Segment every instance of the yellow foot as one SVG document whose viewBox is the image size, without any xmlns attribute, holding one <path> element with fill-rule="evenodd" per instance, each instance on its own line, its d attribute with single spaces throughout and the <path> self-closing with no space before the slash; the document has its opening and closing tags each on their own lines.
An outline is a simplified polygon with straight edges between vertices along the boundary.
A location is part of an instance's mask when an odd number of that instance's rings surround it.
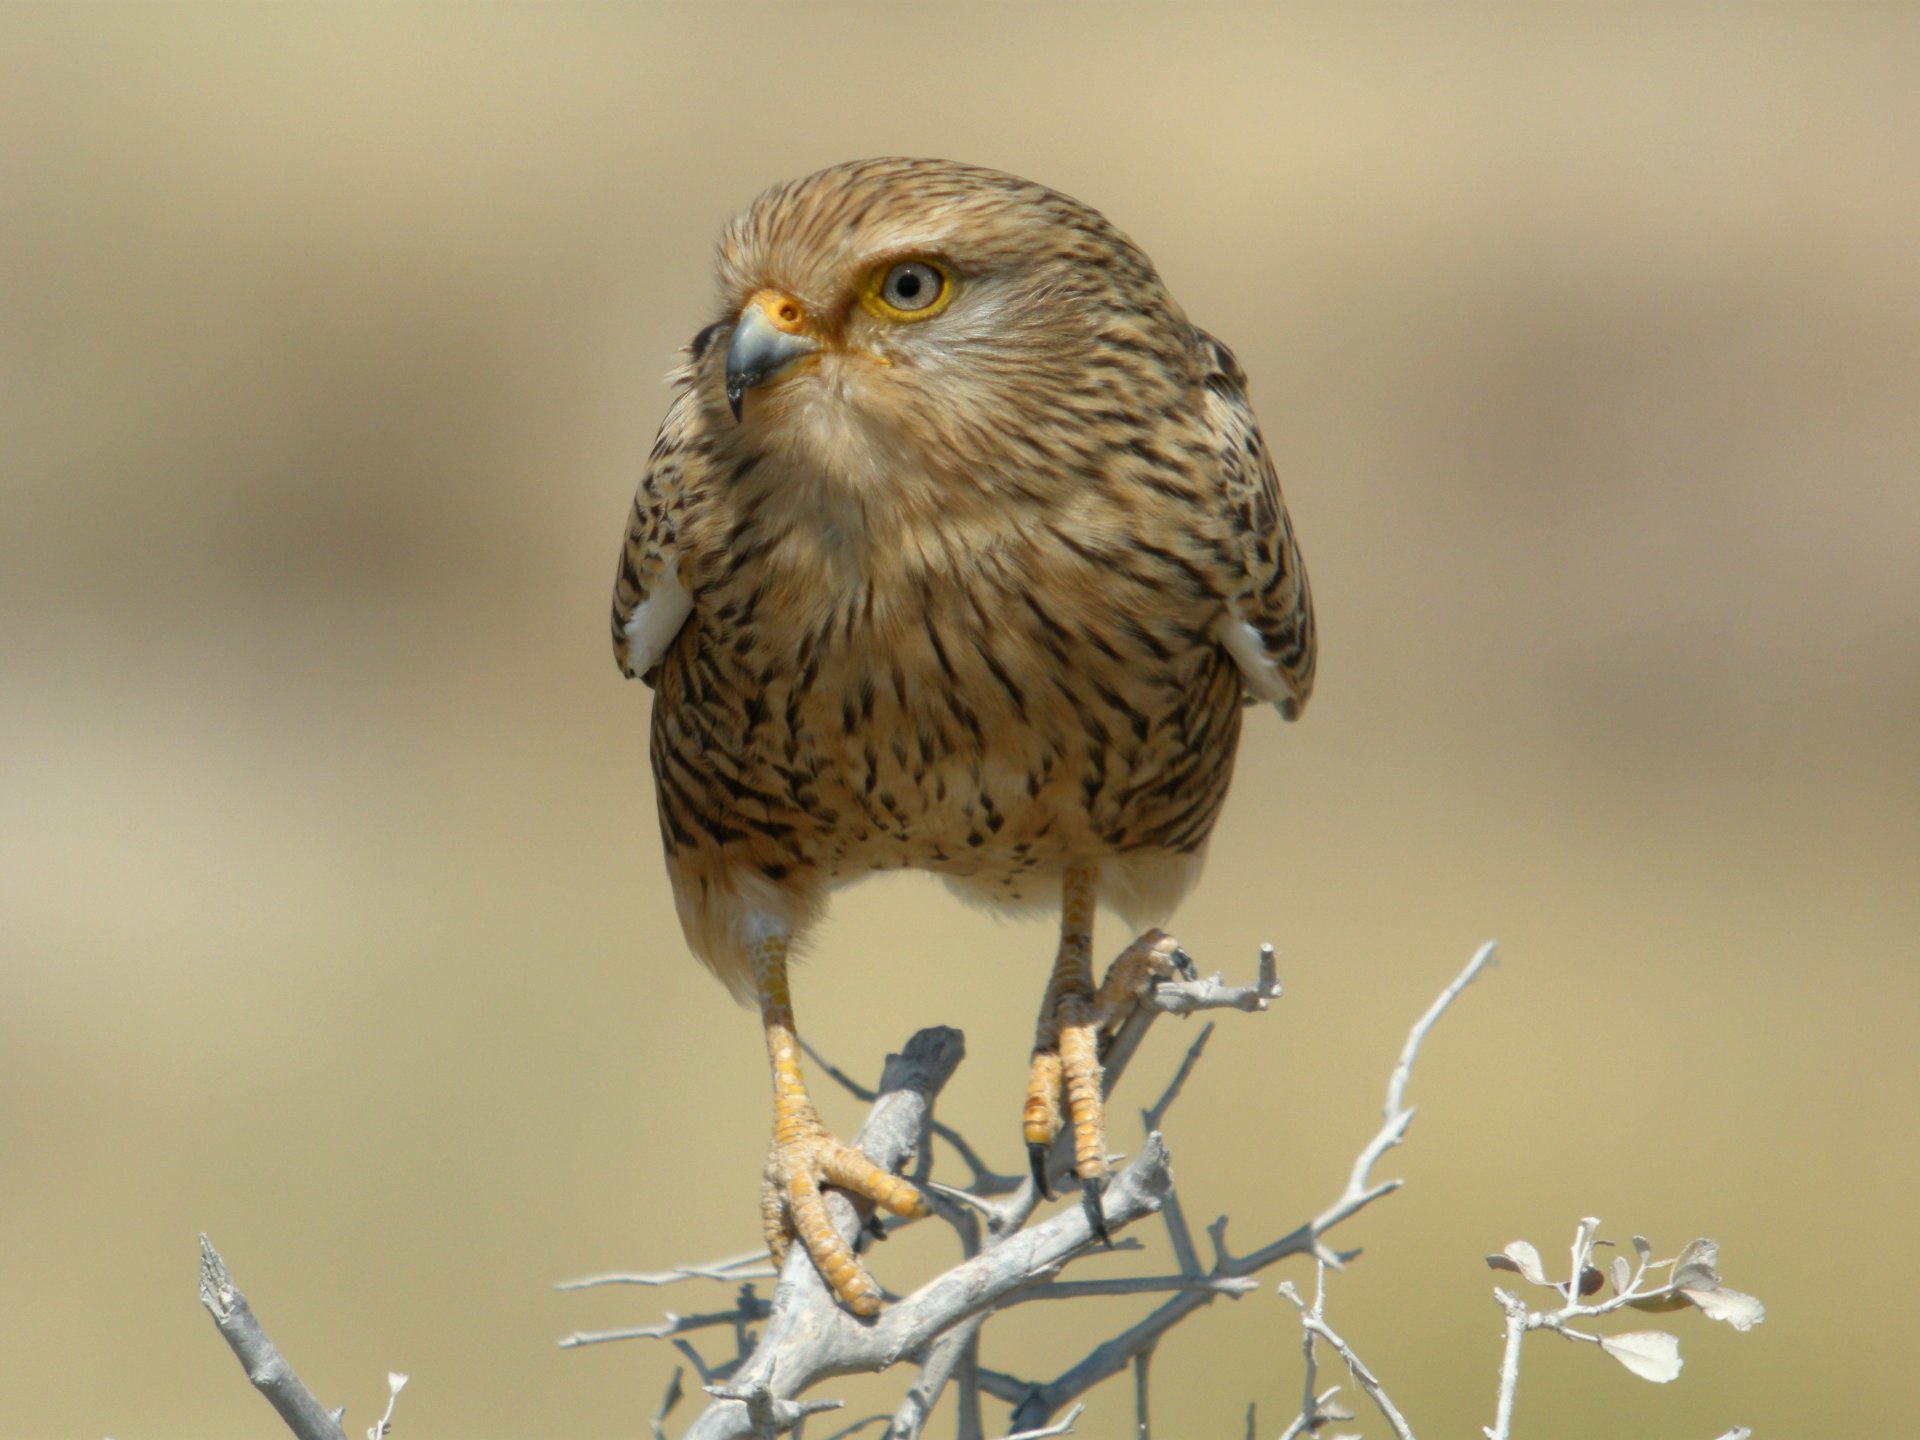
<svg viewBox="0 0 1920 1440">
<path fill-rule="evenodd" d="M 1094 1002 L 1096 1021 L 1107 1035 L 1118 1029 L 1136 1004 L 1162 983 L 1177 977 L 1190 980 L 1198 976 L 1193 961 L 1172 936 L 1156 928 L 1135 939 L 1110 966 Z"/>
<path fill-rule="evenodd" d="M 830 1136 L 810 1108 L 778 1115 L 775 1136 L 768 1157 L 762 1192 L 763 1228 L 777 1268 L 783 1264 L 792 1239 L 797 1235 L 818 1270 L 839 1299 L 857 1316 L 875 1316 L 881 1308 L 881 1290 L 833 1224 L 825 1207 L 821 1186 L 831 1184 L 903 1218 L 927 1215 L 928 1210 L 916 1186 L 880 1168 L 859 1151 Z"/>
<path fill-rule="evenodd" d="M 1095 1235 L 1110 1244 L 1100 1203 L 1109 1175 L 1104 1127 L 1103 1074 L 1099 1056 L 1103 1044 L 1119 1028 L 1138 1001 L 1164 980 L 1194 974 L 1192 962 L 1171 936 L 1153 929 L 1132 943 L 1113 963 L 1096 994 L 1075 987 L 1052 992 L 1042 1015 L 1030 1068 L 1023 1127 L 1032 1173 L 1042 1195 L 1054 1199 L 1049 1180 L 1049 1150 L 1064 1121 L 1071 1122 L 1074 1140 L 1074 1167 Z"/>
</svg>

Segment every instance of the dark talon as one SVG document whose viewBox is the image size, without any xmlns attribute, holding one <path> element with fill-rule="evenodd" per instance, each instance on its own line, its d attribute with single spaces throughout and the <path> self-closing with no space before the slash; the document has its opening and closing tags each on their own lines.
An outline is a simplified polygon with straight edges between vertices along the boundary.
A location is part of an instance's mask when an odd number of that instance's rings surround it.
<svg viewBox="0 0 1920 1440">
<path fill-rule="evenodd" d="M 1107 1183 L 1106 1176 L 1098 1176 L 1081 1180 L 1083 1205 L 1093 1234 L 1106 1249 L 1113 1249 L 1113 1243 L 1105 1220 L 1102 1200 Z"/>
<path fill-rule="evenodd" d="M 1176 946 L 1169 957 L 1176 971 L 1186 980 L 1191 981 L 1198 978 L 1197 966 L 1190 955 L 1182 948 Z"/>
<path fill-rule="evenodd" d="M 1049 1182 L 1048 1174 L 1050 1145 L 1030 1141 L 1027 1147 L 1032 1177 L 1039 1192 L 1043 1198 L 1049 1201 L 1057 1198 Z"/>
</svg>

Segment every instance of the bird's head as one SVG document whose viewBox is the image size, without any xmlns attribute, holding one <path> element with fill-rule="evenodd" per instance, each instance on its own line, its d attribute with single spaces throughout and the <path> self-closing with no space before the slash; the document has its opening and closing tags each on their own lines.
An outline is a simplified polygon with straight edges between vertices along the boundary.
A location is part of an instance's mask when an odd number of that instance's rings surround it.
<svg viewBox="0 0 1920 1440">
<path fill-rule="evenodd" d="M 977 478 L 1024 454 L 1024 468 L 1086 454 L 1088 419 L 1127 412 L 1149 418 L 1191 380 L 1191 330 L 1146 257 L 1096 211 L 1043 186 L 1000 172 L 945 161 L 882 159 L 845 164 L 768 190 L 727 227 L 717 254 L 723 313 L 689 376 L 716 430 L 854 481 L 951 465 Z"/>
</svg>

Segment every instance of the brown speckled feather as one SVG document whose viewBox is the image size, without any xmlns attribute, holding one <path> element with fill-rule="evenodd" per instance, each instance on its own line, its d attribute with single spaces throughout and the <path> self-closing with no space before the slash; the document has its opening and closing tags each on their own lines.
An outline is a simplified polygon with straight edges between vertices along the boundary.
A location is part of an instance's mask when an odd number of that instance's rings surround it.
<svg viewBox="0 0 1920 1440">
<path fill-rule="evenodd" d="M 764 925 L 803 932 L 834 886 L 884 868 L 925 868 L 996 904 L 1058 903 L 1061 872 L 1090 866 L 1122 913 L 1157 919 L 1193 880 L 1230 779 L 1244 703 L 1259 697 L 1297 714 L 1313 682 L 1314 634 L 1305 572 L 1232 354 L 1188 323 L 1144 255 L 1093 210 L 1030 181 L 948 162 L 883 160 L 846 165 L 770 190 L 729 227 L 720 247 L 720 317 L 693 341 L 633 508 L 615 587 L 613 631 L 621 668 L 653 684 L 652 750 L 661 829 L 679 911 L 693 947 L 738 994 L 748 991 L 747 946 Z M 797 299 L 821 347 L 794 376 L 751 392 L 737 422 L 725 394 L 728 340 L 745 307 L 768 290 Z M 952 303 L 918 324 L 879 319 L 859 298 L 871 274 L 901 256 L 930 257 L 951 275 Z"/>
<path fill-rule="evenodd" d="M 1229 348 L 1203 331 L 1196 334 L 1208 357 L 1206 396 L 1208 423 L 1215 437 L 1219 466 L 1217 503 L 1223 504 L 1243 547 L 1243 584 L 1231 596 L 1232 614 L 1252 632 L 1251 656 L 1236 651 L 1251 690 L 1260 698 L 1273 701 L 1288 719 L 1298 718 L 1311 693 L 1316 661 L 1314 618 L 1306 574 L 1269 451 L 1248 403 L 1245 375 Z"/>
</svg>

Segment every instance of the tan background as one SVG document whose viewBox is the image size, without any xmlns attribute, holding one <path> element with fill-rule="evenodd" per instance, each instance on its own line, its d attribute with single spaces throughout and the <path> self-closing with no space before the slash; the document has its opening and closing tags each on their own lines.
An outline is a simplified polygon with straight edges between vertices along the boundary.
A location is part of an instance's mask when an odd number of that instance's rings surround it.
<svg viewBox="0 0 1920 1440">
<path fill-rule="evenodd" d="M 1912 7 L 1329 9 L 28 7 L 0 13 L 0 1434 L 156 1440 L 275 1431 L 194 1301 L 195 1233 L 211 1231 L 279 1339 L 356 1435 L 375 1417 L 389 1367 L 413 1372 L 402 1436 L 629 1436 L 643 1431 L 674 1357 L 662 1348 L 558 1353 L 557 1335 L 717 1302 L 715 1294 L 553 1294 L 559 1276 L 717 1256 L 750 1244 L 766 1107 L 758 1030 L 687 957 L 665 896 L 643 743 L 646 699 L 609 661 L 604 606 L 625 505 L 666 398 L 657 378 L 706 314 L 716 227 L 765 184 L 860 154 L 936 152 L 1026 173 L 1098 204 L 1146 246 L 1191 314 L 1239 348 L 1304 539 L 1323 625 L 1321 688 L 1303 725 L 1256 718 L 1210 872 L 1178 924 L 1201 963 L 1244 975 L 1260 939 L 1279 943 L 1289 995 L 1271 1016 L 1229 1023 L 1171 1128 L 1187 1208 L 1251 1246 L 1324 1203 L 1367 1133 L 1404 1027 L 1485 935 L 1505 959 L 1438 1032 L 1413 1086 L 1422 1114 L 1390 1168 L 1412 1183 L 1341 1237 L 1368 1253 L 1335 1287 L 1332 1313 L 1427 1434 L 1468 1434 L 1490 1418 L 1499 1321 L 1480 1253 L 1524 1235 L 1557 1256 L 1581 1213 L 1670 1247 L 1705 1232 L 1772 1317 L 1749 1337 L 1680 1316 L 1685 1376 L 1662 1389 L 1544 1336 L 1526 1362 L 1519 1417 L 1531 1436 L 1894 1433 L 1911 1425 L 1920 826 L 1920 13 Z M 1050 941 L 903 879 L 844 896 L 798 991 L 808 1033 L 863 1073 L 921 1023 L 961 1024 L 973 1047 L 947 1111 L 1011 1166 L 1022 1055 Z M 1238 1437 L 1249 1399 L 1276 1433 L 1298 1386 L 1293 1315 L 1269 1288 L 1178 1333 L 1155 1370 L 1167 1435 Z M 1009 1323 L 990 1361 L 1043 1376 L 1138 1305 Z M 883 1278 L 909 1287 L 945 1252 L 907 1240 L 880 1257 Z M 1081 1434 L 1123 1433 L 1120 1395 L 1098 1400 Z M 1170 1073 L 1182 1034 L 1168 1026 L 1140 1077 Z"/>
</svg>

